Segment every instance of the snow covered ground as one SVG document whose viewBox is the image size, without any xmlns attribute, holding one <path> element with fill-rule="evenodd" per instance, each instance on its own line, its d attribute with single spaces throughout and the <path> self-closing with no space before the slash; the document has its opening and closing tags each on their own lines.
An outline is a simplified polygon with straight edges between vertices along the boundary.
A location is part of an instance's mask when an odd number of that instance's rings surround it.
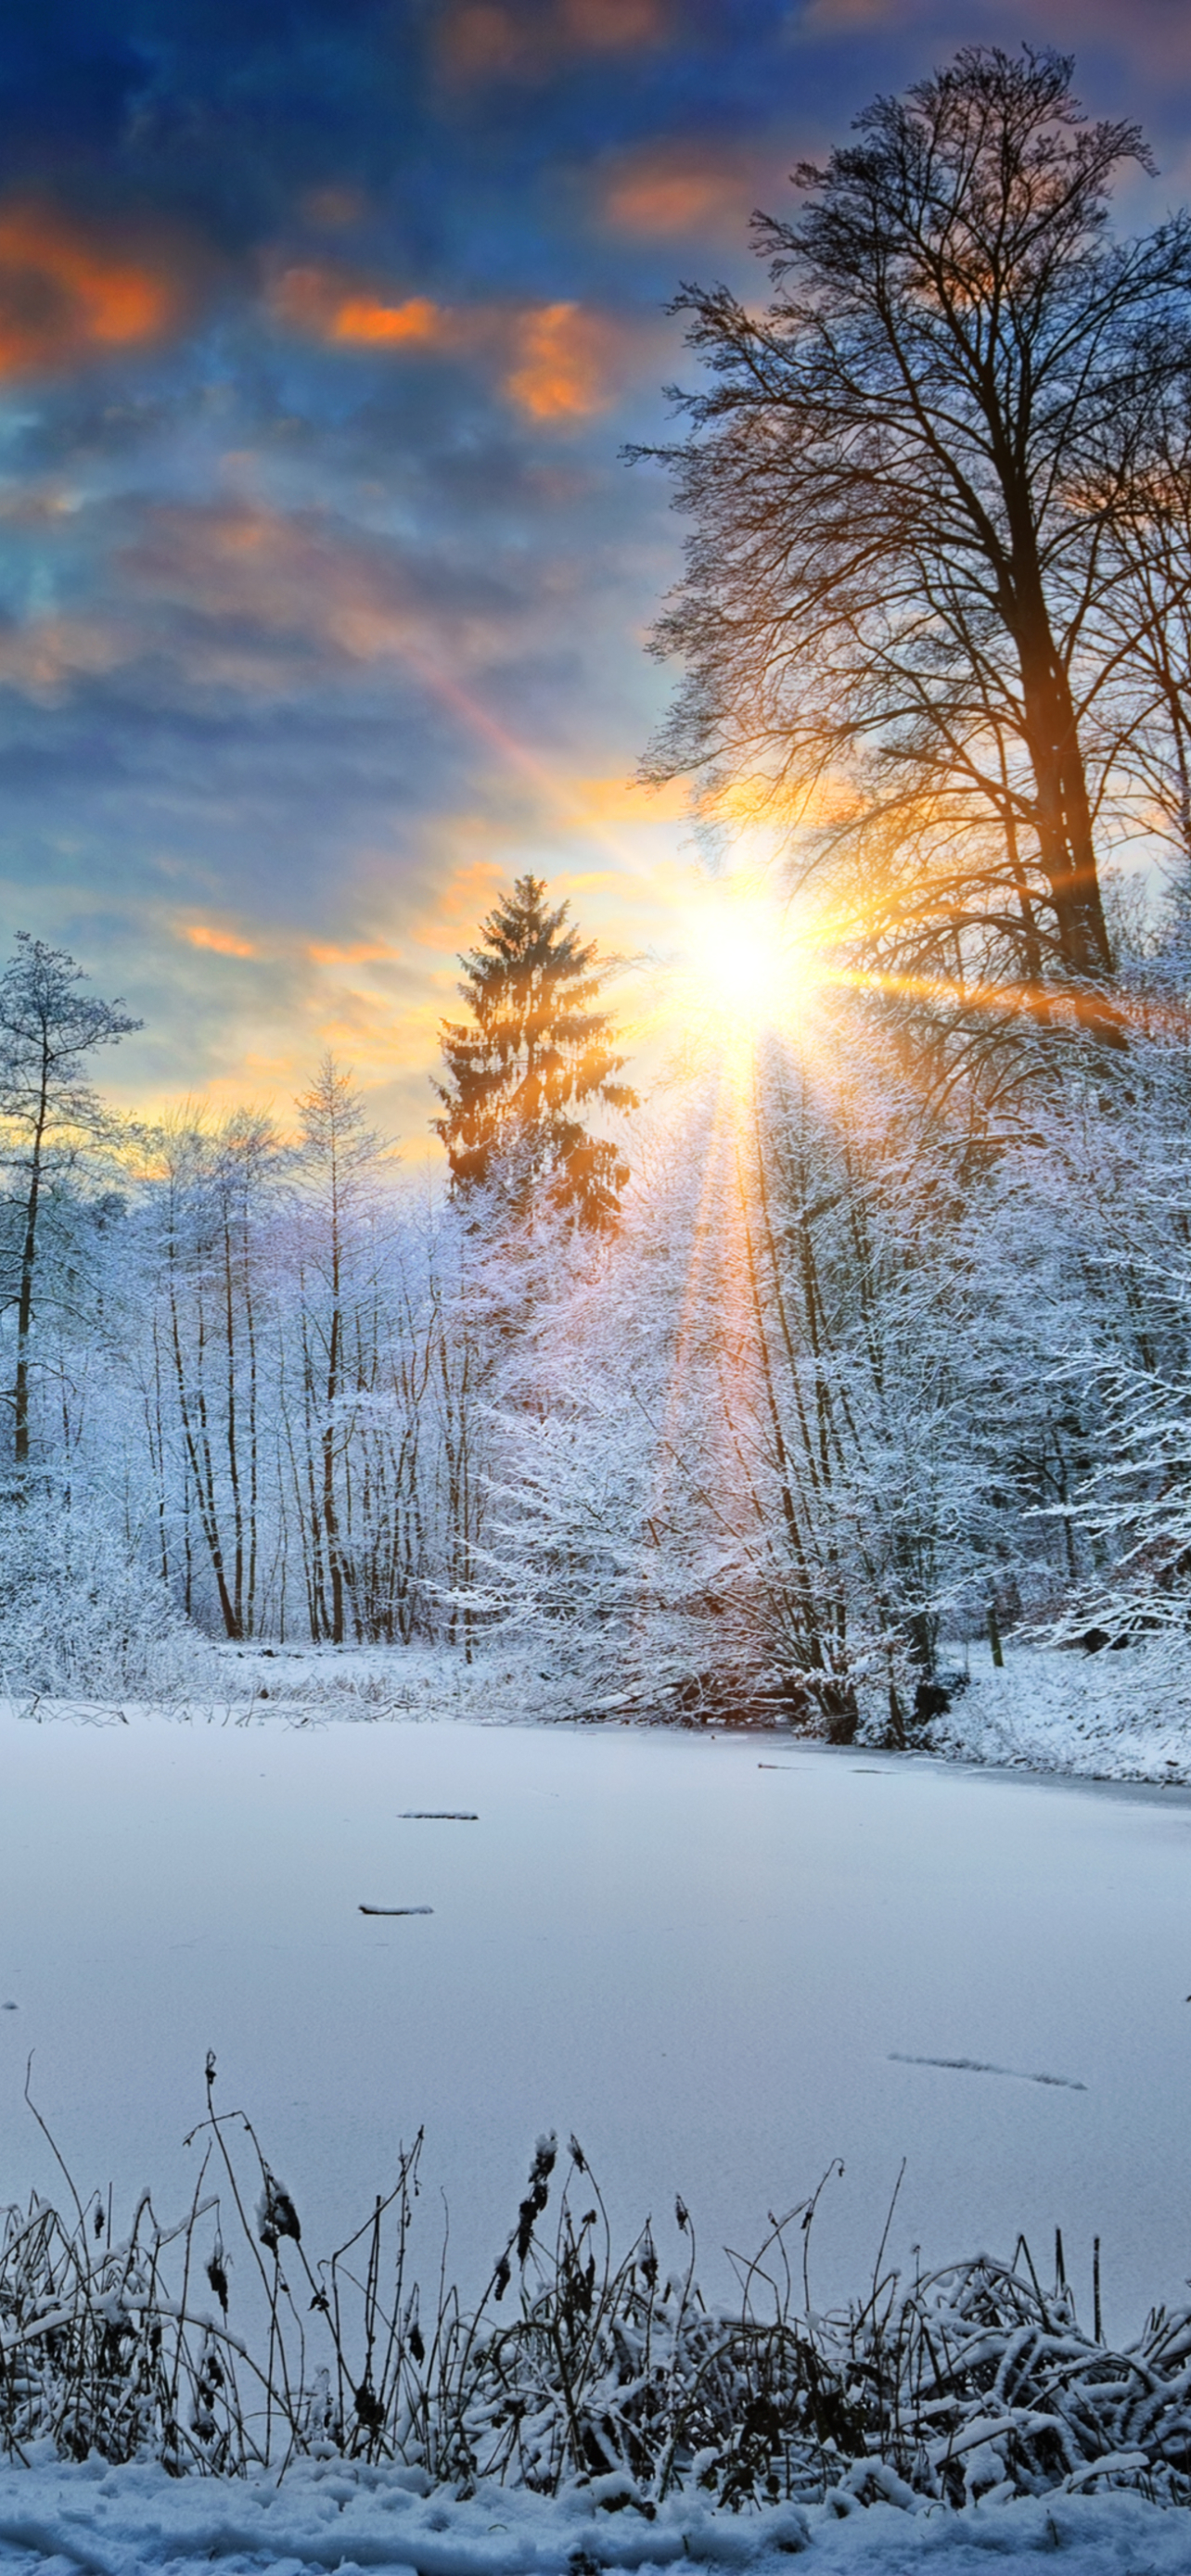
<svg viewBox="0 0 1191 2576">
<path fill-rule="evenodd" d="M 1184 2576 L 1191 2565 L 1191 2515 L 1124 2494 L 1068 2495 L 949 2512 L 937 2507 L 910 2512 L 885 2504 L 804 2509 L 788 2505 L 733 2517 L 676 2497 L 648 2521 L 631 2509 L 612 2514 L 577 2496 L 554 2502 L 491 2488 L 467 2502 L 419 2494 L 403 2472 L 299 2462 L 282 2481 L 176 2481 L 152 2467 L 108 2468 L 96 2463 L 0 2469 L 0 2566 L 11 2576 L 127 2576 L 215 2565 L 231 2576 L 322 2576 L 322 2571 L 391 2570 L 395 2576 L 592 2576 L 597 2569 L 642 2571 L 685 2564 L 774 2576 L 800 2556 L 813 2576 L 973 2576 L 995 2567 L 998 2576 L 1029 2576 L 1054 2552 L 1079 2576 Z"/>
<path fill-rule="evenodd" d="M 312 1658 L 252 1658 L 246 1687 L 195 1712 L 0 1710 L 7 1853 L 0 1898 L 0 2199 L 54 2181 L 21 2097 L 31 2047 L 35 2091 L 84 2187 L 112 2176 L 119 2200 L 151 2178 L 159 2206 L 187 2189 L 205 2048 L 219 2053 L 221 2107 L 244 2099 L 320 2248 L 386 2183 L 397 2140 L 427 2121 L 427 2180 L 448 2190 L 452 2271 L 466 2283 L 504 2240 L 536 2128 L 578 2128 L 625 2232 L 653 2208 L 665 2254 L 676 2183 L 700 2224 L 700 2276 L 717 2289 L 716 2247 L 758 2243 L 768 2211 L 801 2197 L 834 2155 L 846 2164 L 816 2227 L 815 2292 L 825 2304 L 863 2291 L 901 2156 L 908 2158 L 890 2249 L 902 2262 L 1011 2248 L 1021 2225 L 1046 2260 L 1056 2222 L 1084 2311 L 1092 2235 L 1102 2236 L 1107 2331 L 1131 2336 L 1152 2300 L 1178 2300 L 1191 2260 L 1185 2145 L 1191 2100 L 1191 1919 L 1187 1791 L 1022 1777 L 1024 1766 L 1172 1783 L 1191 1776 L 1191 1730 L 1178 1673 L 1135 1655 L 1025 1657 L 978 1676 L 935 1732 L 950 1760 L 701 1731 L 523 1726 L 490 1686 L 482 1726 L 466 1667 L 444 1723 L 442 1666 L 387 1659 L 340 1658 L 332 1689 L 310 1690 Z M 392 2568 L 429 2576 L 576 2576 L 676 2562 L 770 2571 L 800 2552 L 825 2571 L 1027 2569 L 1058 2548 L 1084 2576 L 1187 2576 L 1191 2519 L 1129 2495 L 1076 2494 L 948 2512 L 880 2504 L 728 2514 L 676 2497 L 656 2517 L 493 2490 L 462 2503 L 405 2473 L 300 2462 L 282 2482 L 174 2482 L 157 2469 L 39 2461 L 0 2471 L 0 2568 L 126 2576 L 217 2561 L 232 2571 Z M 438 2259 L 443 2209 L 433 2189 L 421 2209 L 426 2275 Z M 432 1906 L 411 1920 L 360 1913 L 362 1904 Z"/>
<path fill-rule="evenodd" d="M 295 1727 L 260 1713 L 247 1725 L 146 1717 L 101 1726 L 0 1722 L 7 1843 L 0 1901 L 0 2038 L 0 2197 L 58 2182 L 21 2097 L 31 2049 L 35 2096 L 85 2189 L 113 2180 L 119 2208 L 148 2180 L 165 2212 L 188 2198 L 206 2049 L 218 2053 L 220 2107 L 246 2105 L 320 2252 L 349 2231 L 391 2177 L 398 2145 L 425 2123 L 422 2278 L 436 2273 L 446 2191 L 454 2276 L 477 2288 L 511 2224 L 534 2135 L 577 2130 L 626 2243 L 652 2211 L 669 2262 L 676 2189 L 694 2213 L 703 2286 L 717 2298 L 732 2286 L 722 2246 L 753 2252 L 773 2211 L 799 2202 L 836 2157 L 845 2163 L 815 2222 L 814 2293 L 825 2305 L 853 2296 L 869 2272 L 903 2156 L 892 2259 L 940 2264 L 982 2249 L 1010 2256 L 1020 2227 L 1048 2270 L 1058 2224 L 1083 2315 L 1088 2315 L 1092 2238 L 1101 2237 L 1108 2331 L 1131 2336 L 1153 2301 L 1178 2302 L 1191 2261 L 1185 2145 L 1191 2113 L 1191 1802 L 1184 1791 L 1077 1785 L 790 1740 L 627 1728 L 535 1728 L 411 1722 Z M 361 1906 L 433 1908 L 410 1919 L 360 1913 Z"/>
<path fill-rule="evenodd" d="M 953 1760 L 1078 1777 L 1191 1784 L 1191 1642 L 1168 1636 L 1096 1653 L 1008 1642 L 1003 1670 L 995 1670 L 985 1641 L 967 1647 L 943 1643 L 942 1663 L 969 1676 L 945 1717 L 927 1729 L 925 1748 Z M 299 1721 L 333 1715 L 348 1718 L 469 1716 L 504 1725 L 621 1717 L 622 1711 L 577 1666 L 543 1671 L 539 1659 L 518 1649 L 483 1651 L 470 1666 L 461 1655 L 441 1649 L 263 1649 L 253 1646 L 209 1649 L 212 1714 L 237 1718 L 270 1710 Z M 863 1738 L 880 1739 L 888 1724 L 884 1683 L 861 1692 Z M 634 1722 L 649 1715 L 635 1696 L 629 1714 Z"/>
<path fill-rule="evenodd" d="M 927 1730 L 921 1747 L 953 1760 L 1081 1777 L 1191 1784 L 1191 1642 L 1160 1636 L 1141 1644 L 1092 1654 L 1008 1642 L 1003 1670 L 994 1670 L 987 1644 L 942 1644 L 941 1663 L 967 1679 L 945 1716 Z M 445 1648 L 197 1646 L 199 1682 L 189 1712 L 214 1723 L 235 1724 L 267 1714 L 295 1723 L 465 1717 L 503 1725 L 584 1721 L 650 1723 L 651 1712 L 637 1694 L 611 1694 L 582 1669 L 581 1659 L 550 1669 L 515 1642 L 480 1649 L 473 1663 Z M 116 1701 L 34 1701 L 0 1701 L 0 1710 L 105 1724 L 120 1714 Z M 885 1682 L 861 1687 L 862 1739 L 877 1743 L 888 1728 Z M 664 1681 L 681 1683 L 684 1669 L 677 1663 Z M 164 1705 L 180 1715 L 187 1705 L 176 1696 Z M 676 1702 L 656 1713 L 673 1718 Z"/>
<path fill-rule="evenodd" d="M 1160 1641 L 1095 1653 L 1010 1647 L 1003 1671 L 993 1671 L 987 1647 L 972 1649 L 970 1682 L 930 1731 L 931 1748 L 961 1760 L 1116 1780 L 1138 1780 L 1164 1784 L 1191 1781 L 1191 1655 L 1184 1644 Z"/>
</svg>

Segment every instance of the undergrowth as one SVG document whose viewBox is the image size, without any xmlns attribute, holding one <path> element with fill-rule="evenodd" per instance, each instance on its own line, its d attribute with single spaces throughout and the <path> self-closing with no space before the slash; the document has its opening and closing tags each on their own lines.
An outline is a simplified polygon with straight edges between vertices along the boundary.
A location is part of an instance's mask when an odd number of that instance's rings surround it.
<svg viewBox="0 0 1191 2576">
<path fill-rule="evenodd" d="M 906 2282 L 879 2259 L 866 2296 L 826 2318 L 812 2311 L 807 2259 L 818 2194 L 772 2225 L 729 2310 L 708 2308 L 697 2287 L 694 2230 L 681 2200 L 675 2210 L 688 2252 L 684 2271 L 664 2274 L 649 2227 L 616 2259 L 602 2198 L 575 2138 L 559 2168 L 554 2137 L 540 2139 L 515 2224 L 474 2311 L 441 2279 L 429 2313 L 408 2271 L 422 2139 L 401 2154 L 396 2182 L 353 2237 L 325 2260 L 311 2260 L 292 2197 L 271 2169 L 245 2114 L 216 2112 L 210 2058 L 200 2173 L 185 2217 L 163 2227 L 146 2194 L 117 2242 L 109 2202 L 79 2199 L 64 2165 L 65 2210 L 39 2197 L 6 2213 L 0 2262 L 0 2448 L 15 2462 L 39 2455 L 161 2461 L 172 2473 L 220 2476 L 287 2467 L 298 2456 L 396 2463 L 462 2498 L 487 2479 L 552 2495 L 582 2485 L 603 2505 L 651 2515 L 670 2491 L 695 2488 L 729 2509 L 784 2499 L 948 2503 L 1106 2484 L 1191 2503 L 1191 2310 L 1152 2313 L 1137 2344 L 1116 2352 L 1080 2328 L 1065 2279 L 1044 2290 L 1023 2240 L 1011 2265 L 982 2256 Z M 233 2320 L 231 2285 L 248 2266 L 244 2316 Z"/>
</svg>

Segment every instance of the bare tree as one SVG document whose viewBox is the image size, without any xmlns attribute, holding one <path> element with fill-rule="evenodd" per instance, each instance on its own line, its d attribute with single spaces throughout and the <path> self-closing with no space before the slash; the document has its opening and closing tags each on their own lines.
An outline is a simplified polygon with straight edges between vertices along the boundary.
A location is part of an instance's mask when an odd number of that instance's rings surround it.
<svg viewBox="0 0 1191 2576">
<path fill-rule="evenodd" d="M 100 1107 L 84 1076 L 84 1060 L 94 1049 L 141 1028 L 118 1000 L 110 1003 L 79 991 L 86 974 L 67 953 L 25 933 L 17 933 L 17 951 L 0 977 L 0 1117 L 4 1131 L 4 1157 L 11 1179 L 9 1202 L 17 1217 L 16 1239 L 5 1285 L 5 1301 L 16 1308 L 15 1378 L 10 1397 L 14 1461 L 19 1474 L 27 1468 L 30 1455 L 30 1370 L 42 1199 L 51 1172 L 76 1154 L 82 1141 L 100 1124 Z"/>
<path fill-rule="evenodd" d="M 160 1560 L 164 1579 L 173 1575 L 171 1525 L 177 1515 L 173 1468 L 174 1424 L 182 1462 L 180 1511 L 185 1605 L 189 1615 L 194 1603 L 193 1527 L 197 1526 L 226 1635 L 234 1640 L 257 1633 L 262 1596 L 262 1309 L 269 1308 L 269 1228 L 286 1159 L 266 1117 L 241 1109 L 213 1132 L 191 1117 L 161 1130 L 154 1141 L 155 1170 L 148 1197 L 158 1288 L 142 1390 L 152 1476 L 157 1495 Z"/>
<path fill-rule="evenodd" d="M 1104 556 L 1110 575 L 1100 609 L 1104 664 L 1110 678 L 1097 710 L 1106 766 L 1121 773 L 1132 829 L 1164 837 L 1184 874 L 1191 863 L 1191 344 L 1163 354 L 1163 385 L 1154 387 L 1152 366 L 1143 363 L 1132 399 L 1120 405 L 1087 479 L 1105 529 Z"/>
<path fill-rule="evenodd" d="M 715 381 L 683 402 L 694 427 L 685 443 L 659 450 L 696 525 L 686 582 L 656 630 L 655 651 L 685 658 L 686 687 L 647 764 L 653 778 L 699 773 L 713 811 L 718 789 L 747 780 L 785 821 L 797 870 L 849 858 L 843 877 L 867 960 L 940 981 L 998 976 L 1034 993 L 1040 979 L 1079 996 L 1091 1024 L 1111 1035 L 1111 953 L 1097 872 L 1094 707 L 1134 637 L 1106 643 L 1102 610 L 1120 560 L 1105 540 L 1115 502 L 1100 473 L 1118 409 L 1158 400 L 1181 367 L 1191 283 L 1191 227 L 1182 215 L 1124 246 L 1106 236 L 1112 173 L 1126 159 L 1152 166 L 1136 126 L 1087 121 L 1071 95 L 1072 60 L 1050 51 L 969 47 L 901 99 L 881 97 L 857 119 L 858 140 L 794 174 L 804 205 L 794 223 L 758 215 L 754 230 L 777 294 L 760 318 L 725 288 L 686 287 L 676 302 Z"/>
<path fill-rule="evenodd" d="M 312 1637 L 341 1645 L 356 1620 L 352 1607 L 357 1575 L 352 1546 L 352 1451 L 360 1413 L 375 1395 L 381 1327 L 376 1285 L 382 1255 L 376 1227 L 376 1188 L 386 1148 L 365 1123 L 363 1102 L 351 1076 L 328 1052 L 298 1105 L 302 1121 L 302 1159 L 307 1185 L 300 1231 L 300 1326 L 303 1434 L 298 1489 L 306 1526 L 307 1584 Z"/>
</svg>

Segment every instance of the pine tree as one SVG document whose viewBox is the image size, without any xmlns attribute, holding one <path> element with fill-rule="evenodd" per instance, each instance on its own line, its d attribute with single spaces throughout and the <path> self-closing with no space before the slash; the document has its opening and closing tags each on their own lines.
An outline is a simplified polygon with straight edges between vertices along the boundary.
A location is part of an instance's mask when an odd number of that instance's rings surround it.
<svg viewBox="0 0 1191 2576">
<path fill-rule="evenodd" d="M 568 923 L 569 904 L 549 909 L 545 882 L 526 874 L 500 899 L 482 925 L 480 944 L 460 957 L 466 976 L 459 989 L 471 1012 L 471 1023 L 443 1022 L 441 1040 L 449 1080 L 434 1085 L 445 1111 L 433 1124 L 446 1147 L 454 1190 L 463 1194 L 496 1182 L 522 1213 L 537 1199 L 570 1214 L 584 1227 L 598 1229 L 612 1224 L 629 1171 L 615 1143 L 592 1135 L 581 1113 L 597 1104 L 621 1113 L 637 1107 L 637 1094 L 616 1079 L 626 1060 L 613 1049 L 614 1019 L 596 1006 L 612 965 Z"/>
</svg>

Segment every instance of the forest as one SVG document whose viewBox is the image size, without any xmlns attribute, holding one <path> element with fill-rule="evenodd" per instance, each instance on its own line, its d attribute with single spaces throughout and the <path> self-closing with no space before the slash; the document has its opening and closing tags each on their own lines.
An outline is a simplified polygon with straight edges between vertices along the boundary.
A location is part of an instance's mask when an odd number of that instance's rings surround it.
<svg viewBox="0 0 1191 2576">
<path fill-rule="evenodd" d="M 769 836 L 766 901 L 791 929 L 784 990 L 708 989 L 676 1019 L 666 1073 L 639 1102 L 618 1034 L 615 971 L 539 877 L 517 876 L 463 957 L 465 1018 L 444 1024 L 438 1091 L 442 1186 L 403 1173 L 346 1066 L 323 1060 L 291 1113 L 121 1121 L 101 1099 L 101 1050 L 137 1028 L 64 951 L 22 932 L 0 981 L 5 1435 L 0 1663 L 24 1690 L 181 1688 L 202 1642 L 445 1649 L 464 1661 L 512 1657 L 569 1713 L 776 1716 L 846 1742 L 861 1724 L 899 1746 L 947 1705 L 974 1638 L 997 1659 L 1012 1632 L 1088 1654 L 1141 1640 L 1182 1652 L 1191 1572 L 1191 1151 L 1191 227 L 1181 214 L 1131 243 L 1110 227 L 1113 174 L 1146 151 L 1134 127 L 1084 118 L 1063 56 L 971 48 L 900 100 L 880 99 L 823 167 L 800 170 L 796 220 L 757 219 L 773 300 L 760 312 L 718 287 L 680 296 L 703 388 L 680 398 L 686 434 L 642 463 L 669 474 L 691 532 L 685 578 L 659 618 L 654 649 L 686 672 L 644 774 L 689 780 L 707 869 L 730 887 L 739 836 Z"/>
</svg>

